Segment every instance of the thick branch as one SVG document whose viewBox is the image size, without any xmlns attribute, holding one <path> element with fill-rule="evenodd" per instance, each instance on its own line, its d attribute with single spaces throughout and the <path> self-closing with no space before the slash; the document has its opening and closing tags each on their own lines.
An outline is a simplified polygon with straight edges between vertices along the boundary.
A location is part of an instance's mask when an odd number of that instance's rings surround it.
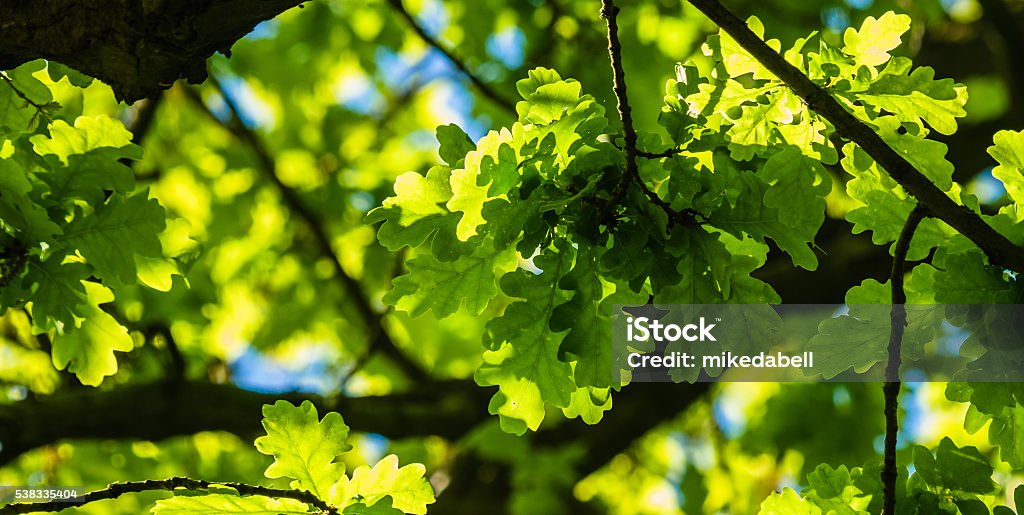
<svg viewBox="0 0 1024 515">
<path fill-rule="evenodd" d="M 57 61 L 109 84 L 118 98 L 130 102 L 154 96 L 181 77 L 192 83 L 202 82 L 206 77 L 205 61 L 216 51 L 227 53 L 235 41 L 247 34 L 259 23 L 301 3 L 301 0 L 188 0 L 149 2 L 122 0 L 89 0 L 74 2 L 39 1 L 0 3 L 3 36 L 0 40 L 0 69 L 10 69 L 26 62 L 40 58 Z"/>
<path fill-rule="evenodd" d="M 391 358 L 408 377 L 419 382 L 429 382 L 429 376 L 419 365 L 412 361 L 397 347 L 384 327 L 382 316 L 374 310 L 361 284 L 342 267 L 339 257 L 334 250 L 329 235 L 318 215 L 306 206 L 299 194 L 295 190 L 283 183 L 277 173 L 276 162 L 258 135 L 242 122 L 239 108 L 215 78 L 210 81 L 215 85 L 229 109 L 232 117 L 226 122 L 220 120 L 193 90 L 185 90 L 188 97 L 212 119 L 220 124 L 240 140 L 250 146 L 265 174 L 277 190 L 290 211 L 306 224 L 312 234 L 321 254 L 328 258 L 333 268 L 335 277 L 357 309 L 371 336 L 371 346 Z"/>
<path fill-rule="evenodd" d="M 266 394 L 244 390 L 232 385 L 187 381 L 178 384 L 156 383 L 120 387 L 110 390 L 78 390 L 25 400 L 0 408 L 0 465 L 8 463 L 26 451 L 68 439 L 110 439 L 155 441 L 205 431 L 225 431 L 250 441 L 260 433 L 261 407 L 281 399 L 294 403 L 311 400 L 320 413 L 337 410 L 354 430 L 380 434 L 393 439 L 435 435 L 453 441 L 458 440 L 479 424 L 488 420 L 487 405 L 491 393 L 468 381 L 442 382 L 421 391 L 376 397 L 325 397 L 308 394 Z M 623 450 L 636 438 L 684 410 L 708 391 L 710 384 L 685 385 L 648 383 L 631 385 L 613 396 L 614 407 L 597 426 L 589 426 L 578 420 L 569 421 L 534 436 L 537 446 L 557 446 L 577 442 L 587 447 L 588 453 L 576 469 L 582 475 L 592 472 Z M 471 477 L 467 489 L 475 483 Z"/>
<path fill-rule="evenodd" d="M 412 29 L 422 40 L 445 56 L 474 86 L 479 92 L 513 116 L 517 116 L 515 104 L 500 94 L 470 70 L 464 61 L 455 56 L 453 52 L 444 46 L 440 41 L 428 34 L 404 6 L 401 0 L 389 0 L 388 2 L 399 16 L 403 18 Z"/>
<path fill-rule="evenodd" d="M 788 62 L 748 28 L 746 24 L 729 11 L 717 0 L 688 0 L 732 37 L 759 62 L 783 81 L 816 112 L 830 122 L 841 136 L 858 144 L 904 188 L 921 202 L 933 216 L 944 221 L 967 237 L 985 252 L 991 264 L 1024 274 L 1024 251 L 995 230 L 968 208 L 957 204 L 892 148 L 871 128 L 845 109 L 825 90 L 815 84 L 799 70 Z"/>
<path fill-rule="evenodd" d="M 905 262 L 914 233 L 925 215 L 925 210 L 919 203 L 910 213 L 896 243 L 890 276 L 891 292 L 891 327 L 888 345 L 888 359 L 886 371 L 886 381 L 883 387 L 885 402 L 884 412 L 886 421 L 883 467 L 881 474 L 883 489 L 883 515 L 891 515 L 895 513 L 896 484 L 898 475 L 896 459 L 896 448 L 898 432 L 898 398 L 901 385 L 899 378 L 899 369 L 901 365 L 901 345 L 907 321 L 906 307 L 906 294 L 904 288 Z"/>
<path fill-rule="evenodd" d="M 382 397 L 330 398 L 307 394 L 264 394 L 241 389 L 232 385 L 187 381 L 178 384 L 156 383 L 120 387 L 110 390 L 77 390 L 22 401 L 0 408 L 0 466 L 24 452 L 65 439 L 110 439 L 157 440 L 204 431 L 227 431 L 249 441 L 260 432 L 261 406 L 283 399 L 296 403 L 311 400 L 321 412 L 337 411 L 343 414 L 347 423 L 357 430 L 381 434 L 391 438 L 435 435 L 454 440 L 488 417 L 486 409 L 489 393 L 469 382 L 443 382 L 419 392 L 394 394 Z"/>
<path fill-rule="evenodd" d="M 178 488 L 195 491 L 205 491 L 217 486 L 233 488 L 242 496 L 258 496 L 294 499 L 314 506 L 324 513 L 338 515 L 338 510 L 306 491 L 270 488 L 261 486 L 229 482 L 212 482 L 182 477 L 173 477 L 163 480 L 149 480 L 132 482 L 114 483 L 103 489 L 87 493 L 72 500 L 51 501 L 47 502 L 14 503 L 0 507 L 0 515 L 13 515 L 42 512 L 58 512 L 68 508 L 82 506 L 93 502 L 117 498 L 124 494 L 158 490 L 172 491 Z"/>
</svg>

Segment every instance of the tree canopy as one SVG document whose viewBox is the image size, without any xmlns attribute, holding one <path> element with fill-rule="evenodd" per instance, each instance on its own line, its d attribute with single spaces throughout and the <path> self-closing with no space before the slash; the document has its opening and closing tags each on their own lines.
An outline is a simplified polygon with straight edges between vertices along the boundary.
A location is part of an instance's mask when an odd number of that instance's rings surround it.
<svg viewBox="0 0 1024 515">
<path fill-rule="evenodd" d="M 905 305 L 1019 304 L 1024 257 L 1024 67 L 1014 52 L 1023 46 L 1024 4 L 1014 0 L 768 0 L 501 1 L 199 0 L 186 2 L 35 2 L 0 7 L 0 451 L 0 513 L 81 513 L 588 514 L 756 513 L 767 514 L 1024 514 L 1024 391 L 1018 382 L 899 382 L 900 358 L 957 337 L 957 328 L 907 309 Z M 849 370 L 886 369 L 886 382 L 734 383 L 687 375 L 667 384 L 620 381 L 612 373 L 615 305 L 880 304 L 882 316 L 856 311 L 814 327 L 817 345 L 844 349 L 844 360 L 826 364 L 825 380 Z M 987 351 L 970 339 L 961 351 L 980 362 L 1018 359 L 1014 346 Z"/>
</svg>

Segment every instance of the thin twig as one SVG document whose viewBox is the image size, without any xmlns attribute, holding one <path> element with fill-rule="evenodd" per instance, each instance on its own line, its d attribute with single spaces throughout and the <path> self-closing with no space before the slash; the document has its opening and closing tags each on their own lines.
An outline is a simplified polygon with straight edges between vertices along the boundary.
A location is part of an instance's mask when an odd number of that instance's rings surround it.
<svg viewBox="0 0 1024 515">
<path fill-rule="evenodd" d="M 45 104 L 40 104 L 32 100 L 22 91 L 16 86 L 13 80 L 4 72 L 0 71 L 0 79 L 7 83 L 16 95 L 29 105 L 35 108 L 38 112 L 42 112 L 49 106 Z"/>
<path fill-rule="evenodd" d="M 250 146 L 265 174 L 275 187 L 290 210 L 309 228 L 320 251 L 330 261 L 336 278 L 353 302 L 363 321 L 369 330 L 371 344 L 390 357 L 408 377 L 417 382 L 429 382 L 430 377 L 419 365 L 411 360 L 397 347 L 384 327 L 382 316 L 374 310 L 360 283 L 345 271 L 324 226 L 317 215 L 307 207 L 297 192 L 282 182 L 277 173 L 275 161 L 258 136 L 241 121 L 240 110 L 215 77 L 211 76 L 209 80 L 221 95 L 231 114 L 231 118 L 225 122 L 215 116 L 196 91 L 189 88 L 185 89 L 187 97 L 212 119 L 216 121 L 236 137 Z"/>
<path fill-rule="evenodd" d="M 182 477 L 172 477 L 164 480 L 149 480 L 132 482 L 114 483 L 103 489 L 87 493 L 74 499 L 44 502 L 14 503 L 0 507 L 0 515 L 14 515 L 41 512 L 57 512 L 73 507 L 77 507 L 101 500 L 115 499 L 124 494 L 160 490 L 172 491 L 179 488 L 196 491 L 207 491 L 211 488 L 219 486 L 234 489 L 242 496 L 258 496 L 293 499 L 313 506 L 325 513 L 338 515 L 339 511 L 307 491 L 280 489 L 230 482 L 213 482 Z"/>
<path fill-rule="evenodd" d="M 891 292 L 891 327 L 888 345 L 888 359 L 883 390 L 885 401 L 884 413 L 886 422 L 883 467 L 881 474 L 883 489 L 883 515 L 891 515 L 895 513 L 895 494 L 897 478 L 896 448 L 898 432 L 898 397 L 901 387 L 899 372 L 901 364 L 901 345 L 907 321 L 906 304 L 906 294 L 904 288 L 905 262 L 914 233 L 926 214 L 925 208 L 919 203 L 910 213 L 896 243 L 890 276 Z"/>
<path fill-rule="evenodd" d="M 459 59 L 454 53 L 429 34 L 424 29 L 404 6 L 401 0 L 387 0 L 394 9 L 408 24 L 417 35 L 429 45 L 440 52 L 487 98 L 514 116 L 518 116 L 514 103 L 500 94 L 470 70 L 463 60 Z"/>
<path fill-rule="evenodd" d="M 619 10 L 612 0 L 602 0 L 601 17 L 606 20 L 609 57 L 613 75 L 613 91 L 616 97 L 618 114 L 623 127 L 624 145 L 626 164 L 625 173 L 613 191 L 606 208 L 606 213 L 611 211 L 617 206 L 624 196 L 630 182 L 639 179 L 637 160 L 637 134 L 633 125 L 631 109 L 628 98 L 625 74 L 622 64 L 621 43 L 618 37 L 617 17 Z"/>
<path fill-rule="evenodd" d="M 697 225 L 696 215 L 691 211 L 676 211 L 647 186 L 640 176 L 637 161 L 638 156 L 650 158 L 667 157 L 637 150 L 638 137 L 633 123 L 625 79 L 625 72 L 622 65 L 621 44 L 618 35 L 617 17 L 619 9 L 612 0 L 602 0 L 601 17 L 606 20 L 609 57 L 613 75 L 613 90 L 616 97 L 618 114 L 623 127 L 624 145 L 626 168 L 624 174 L 614 189 L 611 197 L 606 204 L 602 218 L 606 220 L 620 203 L 628 190 L 630 183 L 635 183 L 649 200 L 660 207 L 667 215 L 671 223 L 692 227 Z"/>
<path fill-rule="evenodd" d="M 669 203 L 662 199 L 641 180 L 637 180 L 637 184 L 641 190 L 648 198 L 653 203 L 663 210 L 668 217 L 671 224 L 675 224 L 685 227 L 695 227 L 700 224 L 699 219 L 703 220 L 698 212 L 691 209 L 687 209 L 680 211 L 673 209 Z"/>
<path fill-rule="evenodd" d="M 956 203 L 902 156 L 890 147 L 875 131 L 848 111 L 829 93 L 817 85 L 749 29 L 745 23 L 728 10 L 717 0 L 687 0 L 719 26 L 760 63 L 779 78 L 813 110 L 832 124 L 841 136 L 857 144 L 888 172 L 890 176 L 927 208 L 931 215 L 944 221 L 967 237 L 985 252 L 991 264 L 1024 274 L 1024 251 L 990 226 L 978 215 L 965 206 Z"/>
</svg>

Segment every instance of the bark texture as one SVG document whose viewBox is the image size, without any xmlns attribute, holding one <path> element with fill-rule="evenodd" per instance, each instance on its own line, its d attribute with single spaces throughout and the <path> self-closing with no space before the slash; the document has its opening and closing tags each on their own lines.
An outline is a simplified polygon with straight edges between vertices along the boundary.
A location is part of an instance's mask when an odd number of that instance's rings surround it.
<svg viewBox="0 0 1024 515">
<path fill-rule="evenodd" d="M 206 77 L 206 60 L 217 51 L 227 54 L 233 43 L 251 31 L 257 24 L 301 3 L 301 0 L 93 0 L 71 2 L 52 0 L 39 0 L 30 2 L 0 2 L 0 70 L 6 70 L 39 58 L 55 61 L 109 84 L 118 98 L 130 103 L 140 99 L 154 96 L 177 80 L 184 78 L 191 84 L 202 82 Z"/>
</svg>

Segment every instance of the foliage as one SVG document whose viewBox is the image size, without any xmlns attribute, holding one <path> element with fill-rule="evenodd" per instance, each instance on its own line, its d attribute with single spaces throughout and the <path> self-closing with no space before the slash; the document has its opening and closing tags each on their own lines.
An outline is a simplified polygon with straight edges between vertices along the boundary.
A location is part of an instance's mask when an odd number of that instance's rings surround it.
<svg viewBox="0 0 1024 515">
<path fill-rule="evenodd" d="M 246 513 L 316 513 L 304 493 L 345 514 L 426 513 L 430 504 L 478 490 L 486 503 L 438 506 L 451 512 L 572 513 L 581 501 L 611 513 L 881 513 L 883 488 L 875 439 L 882 431 L 882 399 L 873 385 L 722 385 L 705 397 L 686 384 L 653 396 L 611 374 L 610 317 L 616 303 L 774 304 L 819 287 L 852 305 L 890 303 L 889 255 L 919 199 L 730 36 L 675 2 L 623 4 L 619 24 L 637 141 L 632 150 L 606 67 L 585 57 L 608 44 L 594 4 L 560 2 L 487 2 L 410 3 L 411 16 L 400 2 L 321 2 L 284 14 L 238 44 L 233 58 L 211 60 L 213 82 L 197 87 L 179 85 L 148 105 L 116 106 L 107 87 L 54 62 L 35 61 L 4 72 L 0 81 L 0 311 L 0 484 L 98 484 L 173 475 L 271 485 L 301 497 L 249 496 L 223 482 L 208 489 L 107 499 L 81 507 L 83 513 Z M 959 205 L 1019 245 L 1024 243 L 1024 131 L 1000 130 L 966 167 L 955 145 L 986 110 L 1010 109 L 983 94 L 986 78 L 948 79 L 937 61 L 915 56 L 923 31 L 974 22 L 934 1 L 905 6 L 881 0 L 866 9 L 845 1 L 759 3 L 746 24 Z M 1024 394 L 1017 383 L 958 382 L 941 393 L 921 385 L 905 396 L 906 420 L 937 412 L 934 433 L 904 428 L 898 453 L 897 513 L 1022 513 L 1024 489 L 1014 486 L 1024 465 Z M 135 421 L 116 431 L 62 426 L 39 407 L 50 399 L 83 404 L 166 379 L 168 403 L 182 382 L 228 383 L 245 403 L 300 390 L 330 405 L 369 396 L 380 408 L 318 414 L 313 403 L 267 402 L 254 448 L 217 429 L 250 437 L 213 396 L 184 411 L 198 420 Z M 929 213 L 912 238 L 905 291 L 911 304 L 1017 303 L 1022 293 L 1017 272 L 994 265 L 972 239 Z M 817 328 L 816 344 L 849 348 L 849 361 L 826 364 L 830 376 L 884 362 L 891 318 L 864 306 Z M 929 307 L 911 311 L 902 345 L 913 354 L 943 333 Z M 811 31 L 828 12 L 851 14 L 857 23 Z M 143 440 L 189 435 L 157 443 L 57 439 L 138 435 Z M 862 254 L 886 265 L 882 273 L 854 259 Z M 988 183 L 966 175 L 991 166 Z M 467 59 L 456 66 L 433 45 Z M 993 201 L 979 184 L 1006 193 Z M 501 38 L 520 41 L 513 55 Z M 488 406 L 472 401 L 482 388 Z M 514 113 L 501 108 L 515 95 Z"/>
<path fill-rule="evenodd" d="M 432 488 L 423 476 L 425 468 L 417 463 L 398 468 L 398 457 L 390 454 L 372 467 L 359 467 L 350 477 L 344 473 L 344 465 L 333 462 L 339 455 L 353 449 L 345 441 L 349 430 L 338 413 L 330 412 L 320 421 L 314 406 L 308 401 L 297 407 L 285 401 L 279 401 L 273 405 L 265 405 L 263 424 L 268 434 L 256 439 L 256 447 L 260 452 L 274 456 L 274 461 L 264 473 L 270 478 L 286 477 L 292 479 L 291 488 L 311 493 L 331 506 L 343 509 L 344 514 L 426 514 L 426 505 L 435 502 Z M 219 493 L 197 496 L 189 494 L 158 500 L 151 512 L 157 514 L 216 513 L 315 513 L 306 503 L 291 499 L 248 497 Z"/>
</svg>

